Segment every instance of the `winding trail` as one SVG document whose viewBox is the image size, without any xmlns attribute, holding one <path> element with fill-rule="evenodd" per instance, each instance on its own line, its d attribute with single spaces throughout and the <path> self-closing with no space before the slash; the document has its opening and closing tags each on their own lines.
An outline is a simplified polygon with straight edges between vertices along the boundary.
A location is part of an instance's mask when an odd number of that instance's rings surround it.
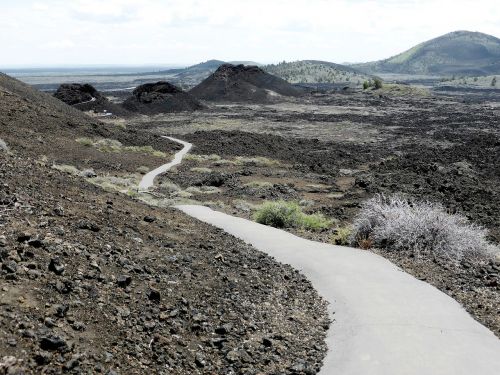
<svg viewBox="0 0 500 375">
<path fill-rule="evenodd" d="M 85 104 L 89 103 L 94 102 L 97 100 L 95 97 L 91 97 L 91 99 L 90 100 L 78 103 L 75 104 L 77 105 Z"/>
<path fill-rule="evenodd" d="M 500 341 L 493 333 L 473 319 L 456 301 L 432 286 L 409 275 L 384 258 L 370 252 L 311 241 L 296 236 L 284 231 L 212 210 L 208 207 L 192 205 L 179 205 L 178 209 L 193 217 L 222 229 L 281 261 L 298 269 L 307 277 L 322 296 L 329 301 L 335 319 L 329 331 L 327 341 L 329 349 L 320 374 L 331 375 L 500 375 Z M 152 184 L 155 176 L 153 172 L 164 173 L 173 165 L 179 164 L 191 147 L 189 143 L 170 138 L 184 145 L 184 149 L 177 154 L 174 161 L 144 176 L 141 186 L 148 188 Z"/>
<path fill-rule="evenodd" d="M 173 167 L 180 164 L 184 156 L 188 153 L 192 146 L 190 143 L 174 138 L 166 136 L 162 136 L 162 137 L 178 143 L 184 146 L 182 150 L 176 153 L 172 161 L 157 168 L 147 173 L 142 179 L 139 184 L 138 188 L 139 192 L 143 192 L 147 191 L 154 183 L 154 179 L 159 175 L 165 173 Z"/>
</svg>

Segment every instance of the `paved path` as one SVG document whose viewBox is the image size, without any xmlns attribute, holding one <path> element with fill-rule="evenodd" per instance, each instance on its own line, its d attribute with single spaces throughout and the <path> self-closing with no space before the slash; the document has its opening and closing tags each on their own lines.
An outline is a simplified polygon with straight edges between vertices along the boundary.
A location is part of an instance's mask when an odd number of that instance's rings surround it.
<svg viewBox="0 0 500 375">
<path fill-rule="evenodd" d="M 188 153 L 192 146 L 192 144 L 183 141 L 172 137 L 162 136 L 165 138 L 183 145 L 183 149 L 175 154 L 174 159 L 170 162 L 159 167 L 147 173 L 142 179 L 139 185 L 139 191 L 146 191 L 153 185 L 155 177 L 160 174 L 164 173 L 173 167 L 181 163 L 184 156 Z"/>
<path fill-rule="evenodd" d="M 500 375 L 500 340 L 489 330 L 477 322 L 454 300 L 430 285 L 407 274 L 387 260 L 370 252 L 305 240 L 287 232 L 221 213 L 204 206 L 182 205 L 176 207 L 189 215 L 217 227 L 243 240 L 280 261 L 291 265 L 305 274 L 322 296 L 330 302 L 330 308 L 335 320 L 329 331 L 327 342 L 329 349 L 321 374 L 330 375 Z M 155 176 L 180 163 L 192 145 L 174 138 L 166 137 L 184 145 L 184 149 L 177 153 L 173 161 L 147 174 L 141 182 L 140 189 L 148 189 L 153 183 Z"/>
<path fill-rule="evenodd" d="M 477 322 L 454 300 L 430 285 L 409 275 L 384 258 L 367 251 L 309 241 L 284 231 L 215 211 L 207 207 L 185 205 L 177 207 L 187 214 L 200 220 L 218 227 L 282 262 L 290 265 L 304 273 L 323 297 L 330 302 L 335 320 L 330 329 L 327 342 L 330 349 L 321 372 L 327 375 L 500 375 L 500 340 L 489 330 Z"/>
</svg>

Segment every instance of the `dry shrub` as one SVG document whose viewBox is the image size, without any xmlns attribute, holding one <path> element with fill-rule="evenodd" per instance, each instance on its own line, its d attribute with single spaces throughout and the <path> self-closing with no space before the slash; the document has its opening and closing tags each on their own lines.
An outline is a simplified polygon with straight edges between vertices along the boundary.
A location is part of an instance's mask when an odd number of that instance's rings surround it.
<svg viewBox="0 0 500 375">
<path fill-rule="evenodd" d="M 487 240 L 487 229 L 470 222 L 462 215 L 453 215 L 446 212 L 442 205 L 429 202 L 421 202 L 399 195 L 390 196 L 378 195 L 364 203 L 353 225 L 353 232 L 350 238 L 351 245 L 365 247 L 369 245 L 394 251 L 404 251 L 417 255 L 425 253 L 432 254 L 456 260 L 467 258 L 477 260 L 491 258 L 500 252 L 499 248 Z"/>
</svg>

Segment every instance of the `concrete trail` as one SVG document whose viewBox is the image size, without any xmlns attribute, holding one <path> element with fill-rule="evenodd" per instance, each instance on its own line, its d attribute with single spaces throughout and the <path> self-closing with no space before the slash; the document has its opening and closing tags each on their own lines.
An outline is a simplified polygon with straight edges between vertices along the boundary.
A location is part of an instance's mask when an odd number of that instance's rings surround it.
<svg viewBox="0 0 500 375">
<path fill-rule="evenodd" d="M 281 230 L 215 211 L 207 207 L 192 205 L 178 205 L 178 209 L 193 217 L 222 229 L 274 257 L 280 262 L 289 264 L 307 276 L 317 290 L 329 303 L 335 319 L 328 333 L 327 342 L 329 350 L 320 372 L 325 375 L 500 375 L 500 340 L 490 331 L 472 318 L 456 301 L 432 286 L 409 275 L 387 260 L 371 252 L 310 241 Z M 147 189 L 152 185 L 156 175 L 166 172 L 173 166 L 179 164 L 192 145 L 174 138 L 165 137 L 185 145 L 176 155 L 173 161 L 150 172 L 141 181 L 139 189 Z"/>
<path fill-rule="evenodd" d="M 90 100 L 78 103 L 75 103 L 78 105 L 85 104 L 93 102 L 97 100 L 95 97 L 91 97 L 91 99 Z"/>
<path fill-rule="evenodd" d="M 310 241 L 284 231 L 218 212 L 204 206 L 180 205 L 178 209 L 193 217 L 222 229 L 252 245 L 256 248 L 301 271 L 308 278 L 319 293 L 329 302 L 335 319 L 330 328 L 327 340 L 329 350 L 320 374 L 334 375 L 500 375 L 500 340 L 490 331 L 472 318 L 456 301 L 432 286 L 409 275 L 387 260 L 371 252 Z"/>
<path fill-rule="evenodd" d="M 148 190 L 154 183 L 154 179 L 160 174 L 165 173 L 173 167 L 180 164 L 184 156 L 188 153 L 192 146 L 192 144 L 178 139 L 166 136 L 162 136 L 162 137 L 181 144 L 184 146 L 182 150 L 176 153 L 172 161 L 157 168 L 147 173 L 142 179 L 138 186 L 139 192 L 144 192 Z"/>
</svg>

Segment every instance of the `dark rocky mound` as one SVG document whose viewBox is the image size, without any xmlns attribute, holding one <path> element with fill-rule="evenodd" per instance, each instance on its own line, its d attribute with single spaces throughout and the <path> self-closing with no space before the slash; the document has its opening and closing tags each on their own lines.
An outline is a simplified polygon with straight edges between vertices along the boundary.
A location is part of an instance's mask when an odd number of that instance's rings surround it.
<svg viewBox="0 0 500 375">
<path fill-rule="evenodd" d="M 200 99 L 211 101 L 246 102 L 255 102 L 260 103 L 272 101 L 282 96 L 300 96 L 302 91 L 280 78 L 267 73 L 257 66 L 251 66 L 224 64 L 217 69 L 217 71 L 191 90 L 190 93 Z"/>
<path fill-rule="evenodd" d="M 145 114 L 153 114 L 173 112 L 190 111 L 198 110 L 203 108 L 202 104 L 190 94 L 185 92 L 179 88 L 165 81 L 160 81 L 156 83 L 148 83 L 137 87 L 133 92 L 133 96 L 129 98 L 123 103 L 123 107 L 128 110 L 133 112 L 137 112 Z"/>
<path fill-rule="evenodd" d="M 106 113 L 123 115 L 125 112 L 121 107 L 112 103 L 91 85 L 87 84 L 72 83 L 70 84 L 62 84 L 54 94 L 55 97 L 65 103 L 83 111 L 92 111 L 100 113 Z"/>
<path fill-rule="evenodd" d="M 105 99 L 92 85 L 88 84 L 83 84 L 73 83 L 71 84 L 62 84 L 58 89 L 54 95 L 55 97 L 69 105 L 73 105 Z"/>
</svg>

